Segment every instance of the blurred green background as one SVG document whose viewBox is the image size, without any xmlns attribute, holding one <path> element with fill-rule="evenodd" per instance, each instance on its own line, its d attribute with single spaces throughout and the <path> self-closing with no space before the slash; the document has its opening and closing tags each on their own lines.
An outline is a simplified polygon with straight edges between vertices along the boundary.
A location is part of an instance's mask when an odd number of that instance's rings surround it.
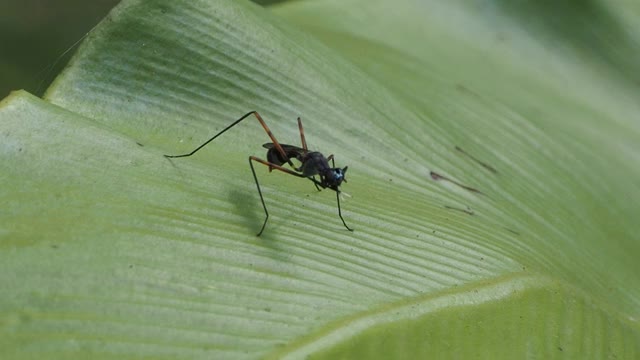
<svg viewBox="0 0 640 360">
<path fill-rule="evenodd" d="M 36 95 L 41 96 L 50 83 L 66 64 L 75 51 L 76 47 L 65 53 L 69 49 L 98 23 L 120 0 L 2 0 L 0 4 L 0 100 L 13 90 L 24 89 Z M 283 1 L 281 0 L 254 0 L 254 2 L 264 5 Z"/>
<path fill-rule="evenodd" d="M 104 17 L 120 0 L 94 0 L 90 1 L 74 0 L 0 0 L 0 100 L 13 90 L 24 89 L 40 97 L 49 84 L 64 67 L 76 49 L 74 45 Z M 520 22 L 524 31 L 536 31 L 540 26 L 549 29 L 558 35 L 559 45 L 576 47 L 582 51 L 586 57 L 599 59 L 606 67 L 617 70 L 620 77 L 640 87 L 640 58 L 636 41 L 617 21 L 598 0 L 578 1 L 530 1 L 514 2 L 507 0 L 495 0 L 495 4 Z M 263 5 L 287 1 L 283 0 L 253 0 L 253 2 Z M 570 44 L 561 42 L 566 38 L 572 40 Z"/>
</svg>

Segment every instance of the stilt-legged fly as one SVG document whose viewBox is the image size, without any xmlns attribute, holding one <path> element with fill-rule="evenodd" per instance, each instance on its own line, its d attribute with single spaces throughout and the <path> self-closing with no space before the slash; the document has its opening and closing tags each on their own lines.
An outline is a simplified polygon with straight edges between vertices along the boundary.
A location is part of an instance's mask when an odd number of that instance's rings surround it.
<svg viewBox="0 0 640 360">
<path fill-rule="evenodd" d="M 339 185 L 343 182 L 347 182 L 345 176 L 348 167 L 340 168 L 335 166 L 334 155 L 325 157 L 322 153 L 308 150 L 301 119 L 297 118 L 302 147 L 284 144 L 278 142 L 258 112 L 251 111 L 235 121 L 191 152 L 179 155 L 163 155 L 168 158 L 178 158 L 191 156 L 225 132 L 251 115 L 255 116 L 269 136 L 272 142 L 263 145 L 267 150 L 267 161 L 254 156 L 249 156 L 249 162 L 258 191 L 266 216 L 263 224 L 257 236 L 261 235 L 265 228 L 269 215 L 254 167 L 252 162 L 257 162 L 268 166 L 270 172 L 275 169 L 294 176 L 311 180 L 317 190 L 328 188 L 336 192 L 338 214 L 346 229 L 353 231 L 346 223 L 341 213 Z M 295 167 L 290 159 L 296 159 L 301 163 L 300 167 Z M 285 163 L 289 165 L 291 169 L 283 167 Z"/>
</svg>

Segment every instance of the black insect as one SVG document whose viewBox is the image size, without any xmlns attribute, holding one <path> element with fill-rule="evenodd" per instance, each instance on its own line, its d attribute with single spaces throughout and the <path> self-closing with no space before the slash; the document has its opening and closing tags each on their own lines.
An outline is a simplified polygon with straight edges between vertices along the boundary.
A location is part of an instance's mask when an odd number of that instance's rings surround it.
<svg viewBox="0 0 640 360">
<path fill-rule="evenodd" d="M 261 235 L 265 228 L 269 215 L 252 161 L 267 165 L 270 171 L 275 169 L 294 176 L 311 180 L 318 191 L 328 188 L 336 192 L 338 214 L 344 225 L 349 231 L 354 231 L 346 223 L 341 214 L 340 199 L 340 192 L 339 188 L 342 182 L 347 182 L 345 176 L 348 167 L 340 168 L 335 166 L 334 155 L 325 157 L 322 153 L 308 150 L 301 119 L 297 118 L 302 147 L 284 144 L 278 142 L 258 112 L 251 111 L 235 121 L 191 152 L 186 154 L 178 155 L 163 155 L 168 158 L 178 158 L 191 156 L 222 134 L 249 116 L 254 115 L 267 133 L 272 142 L 264 144 L 263 147 L 268 149 L 266 157 L 267 161 L 254 156 L 249 156 L 249 162 L 266 216 L 263 224 L 257 236 Z M 291 159 L 297 159 L 301 164 L 298 168 L 294 165 Z M 283 167 L 285 163 L 289 165 L 291 169 Z"/>
</svg>

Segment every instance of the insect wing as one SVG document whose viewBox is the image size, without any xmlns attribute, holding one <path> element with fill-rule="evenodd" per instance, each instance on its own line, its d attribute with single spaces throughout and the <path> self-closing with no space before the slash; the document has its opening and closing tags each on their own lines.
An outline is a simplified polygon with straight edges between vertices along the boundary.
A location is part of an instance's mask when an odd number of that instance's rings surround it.
<svg viewBox="0 0 640 360">
<path fill-rule="evenodd" d="M 283 158 L 280 152 L 278 151 L 273 143 L 267 143 L 262 146 L 268 149 L 267 156 L 268 161 L 278 165 L 281 165 L 288 162 L 290 158 L 291 159 L 296 159 L 300 160 L 304 153 L 304 149 L 292 145 L 282 144 L 280 145 L 286 154 L 287 158 Z"/>
<path fill-rule="evenodd" d="M 301 154 L 305 152 L 306 151 L 302 148 L 292 145 L 284 144 L 280 144 L 280 146 L 284 149 L 287 154 L 292 153 L 297 153 Z M 275 145 L 272 143 L 267 143 L 263 144 L 263 148 L 270 149 L 275 148 Z"/>
</svg>

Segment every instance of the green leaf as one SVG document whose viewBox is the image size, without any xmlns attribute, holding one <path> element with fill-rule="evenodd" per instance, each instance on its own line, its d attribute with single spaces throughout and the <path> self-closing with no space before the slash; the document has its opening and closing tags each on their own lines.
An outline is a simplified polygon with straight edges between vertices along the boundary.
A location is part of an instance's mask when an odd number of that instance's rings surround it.
<svg viewBox="0 0 640 360">
<path fill-rule="evenodd" d="M 640 139 L 637 70 L 639 24 L 637 5 L 588 3 L 573 25 L 543 26 L 547 14 L 570 16 L 575 9 L 490 2 L 295 1 L 267 9 L 242 1 L 124 1 L 90 34 L 66 70 L 41 100 L 25 92 L 15 92 L 0 104 L 0 219 L 0 353 L 3 358 L 385 358 L 521 358 L 525 357 L 634 358 L 640 353 L 640 273 L 639 269 Z M 168 159 L 161 155 L 189 152 L 249 110 L 258 110 L 280 142 L 300 145 L 296 117 L 301 116 L 310 148 L 335 156 L 337 166 L 350 166 L 341 203 L 344 220 L 356 230 L 349 233 L 339 220 L 332 190 L 316 191 L 310 182 L 263 168 L 256 168 L 270 217 L 263 235 L 256 238 L 264 217 L 247 156 L 265 157 L 261 144 L 270 141 L 257 121 L 249 118 L 191 157 Z M 598 30 L 598 38 L 591 43 L 583 22 Z M 606 40 L 626 36 L 615 53 Z M 536 9 L 540 22 L 526 18 Z"/>
</svg>

